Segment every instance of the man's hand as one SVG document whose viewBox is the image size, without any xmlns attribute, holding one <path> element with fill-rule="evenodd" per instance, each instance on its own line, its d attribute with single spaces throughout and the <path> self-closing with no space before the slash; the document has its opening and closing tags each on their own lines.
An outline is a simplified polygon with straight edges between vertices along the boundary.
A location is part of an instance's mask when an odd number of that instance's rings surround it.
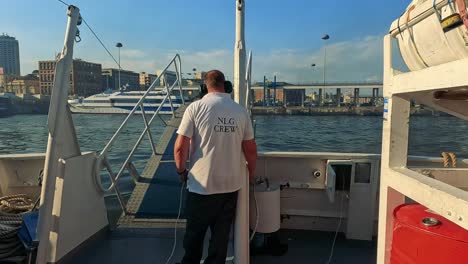
<svg viewBox="0 0 468 264">
<path fill-rule="evenodd" d="M 189 170 L 185 169 L 181 172 L 177 172 L 177 174 L 178 174 L 181 181 L 182 182 L 186 182 L 188 178 L 188 171 Z"/>
</svg>

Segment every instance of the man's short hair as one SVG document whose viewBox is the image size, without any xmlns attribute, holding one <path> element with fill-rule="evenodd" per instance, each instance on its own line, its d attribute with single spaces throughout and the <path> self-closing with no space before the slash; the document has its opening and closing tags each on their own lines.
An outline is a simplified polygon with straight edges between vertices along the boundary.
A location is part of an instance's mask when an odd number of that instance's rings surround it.
<svg viewBox="0 0 468 264">
<path fill-rule="evenodd" d="M 217 70 L 212 70 L 208 72 L 207 71 L 205 78 L 205 85 L 206 83 L 208 89 L 223 89 L 224 87 L 225 77 L 223 73 L 221 71 Z"/>
</svg>

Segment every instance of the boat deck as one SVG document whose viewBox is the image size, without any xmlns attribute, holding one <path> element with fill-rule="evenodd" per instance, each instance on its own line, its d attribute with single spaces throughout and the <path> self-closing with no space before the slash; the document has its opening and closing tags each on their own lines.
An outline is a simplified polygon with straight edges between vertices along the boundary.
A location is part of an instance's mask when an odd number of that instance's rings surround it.
<svg viewBox="0 0 468 264">
<path fill-rule="evenodd" d="M 171 252 L 174 238 L 174 228 L 168 228 L 160 229 L 156 228 L 120 228 L 106 234 L 100 239 L 88 243 L 80 249 L 81 250 L 63 263 L 76 264 L 87 263 L 89 264 L 106 263 L 125 264 L 123 263 L 156 264 L 165 263 Z M 251 263 L 263 264 L 292 263 L 296 264 L 323 263 L 328 263 L 333 240 L 335 234 L 331 232 L 326 232 L 295 230 L 280 230 L 280 236 L 282 243 L 287 243 L 289 248 L 286 254 L 282 256 L 260 255 L 251 257 Z M 366 264 L 375 263 L 376 257 L 376 241 L 365 241 L 347 240 L 340 234 L 336 242 L 331 263 L 353 263 Z M 183 255 L 182 241 L 184 232 L 184 228 L 178 229 L 177 240 L 177 247 L 173 259 L 168 263 L 176 263 L 180 261 Z M 228 257 L 233 255 L 232 242 L 228 251 Z M 232 260 L 225 263 L 234 263 Z M 208 238 L 204 242 L 207 244 Z"/>
<path fill-rule="evenodd" d="M 121 215 L 114 230 L 108 231 L 97 238 L 84 244 L 75 252 L 65 259 L 63 263 L 165 263 L 171 252 L 174 238 L 174 228 L 180 202 L 179 197 L 181 185 L 175 171 L 173 148 L 176 136 L 175 132 L 180 122 L 185 107 L 180 107 L 177 112 L 176 116 L 170 120 L 161 137 L 156 148 L 157 153 L 150 158 L 144 171 L 141 175 L 127 203 L 127 214 Z M 278 234 L 282 244 L 287 244 L 289 249 L 284 256 L 260 255 L 251 257 L 251 263 L 267 263 L 271 264 L 288 262 L 293 263 L 327 263 L 335 234 L 331 232 L 326 232 L 295 230 L 280 230 Z M 341 233 L 336 241 L 333 260 L 329 263 L 375 263 L 376 255 L 376 242 L 346 240 Z M 183 253 L 182 241 L 185 229 L 185 222 L 182 218 L 178 225 L 177 232 L 177 246 L 174 257 L 170 263 L 176 263 L 181 260 Z M 228 256 L 233 256 L 233 244 L 231 239 Z M 208 244 L 208 234 L 204 242 Z"/>
</svg>

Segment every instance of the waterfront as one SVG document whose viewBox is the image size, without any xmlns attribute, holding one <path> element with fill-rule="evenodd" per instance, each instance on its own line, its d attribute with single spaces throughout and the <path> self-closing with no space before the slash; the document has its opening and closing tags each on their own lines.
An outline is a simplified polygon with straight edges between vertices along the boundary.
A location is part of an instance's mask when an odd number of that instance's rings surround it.
<svg viewBox="0 0 468 264">
<path fill-rule="evenodd" d="M 380 153 L 381 147 L 382 117 L 376 116 L 289 116 L 266 115 L 255 117 L 256 123 L 256 135 L 259 151 L 292 151 Z M 439 156 L 442 151 L 454 152 L 460 157 L 468 158 L 468 122 L 453 117 L 413 116 L 411 122 L 409 154 L 414 155 Z M 45 152 L 47 141 L 46 115 L 18 115 L 0 119 L 0 154 L 29 153 L 34 152 L 38 153 Z M 122 115 L 74 115 L 73 117 L 82 151 L 98 151 L 102 149 L 126 116 Z M 141 116 L 135 116 L 131 120 L 119 139 L 117 147 L 113 148 L 109 154 L 109 159 L 114 168 L 122 163 L 143 128 L 143 122 Z M 133 162 L 140 171 L 143 169 L 145 160 L 151 152 L 146 136 L 144 141 L 134 157 Z M 163 129 L 162 121 L 157 119 L 151 128 L 155 140 L 159 138 Z M 133 184 L 129 176 L 120 182 L 122 189 L 128 191 L 132 189 Z"/>
<path fill-rule="evenodd" d="M 306 151 L 380 153 L 381 143 L 382 117 L 377 116 L 256 116 L 256 136 L 260 151 Z M 452 117 L 415 116 L 411 118 L 410 141 L 409 151 L 411 155 L 425 155 L 438 156 L 441 151 L 451 151 L 461 156 L 468 157 L 468 122 Z M 39 152 L 45 152 L 47 140 L 47 115 L 18 115 L 0 119 L 0 154 Z M 82 150 L 101 150 L 126 116 L 121 115 L 73 115 L 79 140 Z M 143 125 L 141 117 L 137 116 L 130 120 L 129 124 L 122 136 L 119 147 L 113 155 L 118 155 L 123 153 L 131 147 Z M 157 139 L 163 128 L 161 120 L 156 121 L 152 126 L 152 133 Z M 141 148 L 143 152 L 150 150 L 145 141 Z"/>
</svg>

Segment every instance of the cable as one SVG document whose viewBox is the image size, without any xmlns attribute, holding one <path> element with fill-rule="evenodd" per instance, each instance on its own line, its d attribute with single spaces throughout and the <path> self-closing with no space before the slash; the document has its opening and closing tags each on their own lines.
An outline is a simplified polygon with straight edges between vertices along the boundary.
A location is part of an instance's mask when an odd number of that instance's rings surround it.
<svg viewBox="0 0 468 264">
<path fill-rule="evenodd" d="M 87 27 L 98 41 L 101 45 L 106 51 L 107 53 L 119 67 L 120 68 L 121 68 L 120 64 L 118 62 L 101 40 L 95 32 L 91 27 L 82 16 L 81 18 L 82 20 Z M 56 0 L 59 2 L 67 6 L 71 6 L 65 2 L 61 0 Z"/>
<path fill-rule="evenodd" d="M 108 54 L 114 61 L 119 67 L 120 68 L 121 68 L 120 64 L 118 62 L 110 52 L 101 40 L 94 31 L 89 25 L 83 17 L 82 16 L 82 20 L 84 23 L 88 28 L 101 45 L 106 51 Z M 57 0 L 60 1 L 62 0 Z"/>
<path fill-rule="evenodd" d="M 183 195 L 183 191 L 185 186 L 185 182 L 183 182 L 183 183 L 180 190 L 179 201 L 179 205 L 178 214 L 174 227 L 174 240 L 172 250 L 170 255 L 165 264 L 168 264 L 169 262 L 173 257 L 177 244 L 177 226 L 180 219 L 181 211 L 182 207 Z"/>
<path fill-rule="evenodd" d="M 338 225 L 336 229 L 335 234 L 332 245 L 329 258 L 327 262 L 327 264 L 330 264 L 333 257 L 334 249 L 336 241 L 342 222 L 343 203 L 344 198 L 343 200 L 344 195 L 342 193 L 341 197 L 340 206 L 340 216 Z M 345 184 L 345 180 L 343 178 L 343 187 L 342 191 L 344 191 Z"/>
<path fill-rule="evenodd" d="M 255 185 L 256 185 L 254 182 L 253 187 L 253 195 L 255 204 L 256 216 L 256 223 L 252 234 L 249 241 L 252 241 L 256 233 L 259 222 L 259 213 L 257 201 L 255 193 Z"/>
<path fill-rule="evenodd" d="M 59 2 L 67 6 L 71 6 L 65 2 L 61 0 L 56 0 Z"/>
</svg>

